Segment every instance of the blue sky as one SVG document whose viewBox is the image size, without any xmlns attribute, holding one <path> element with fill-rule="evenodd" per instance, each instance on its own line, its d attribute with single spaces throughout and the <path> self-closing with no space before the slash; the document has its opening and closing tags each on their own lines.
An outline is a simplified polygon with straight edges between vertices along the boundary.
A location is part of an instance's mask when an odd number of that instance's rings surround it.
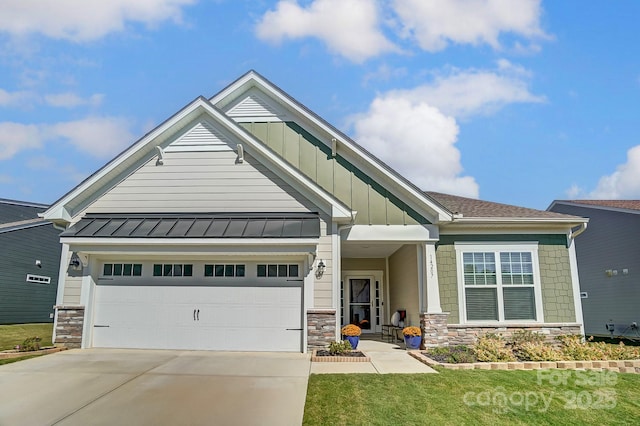
<svg viewBox="0 0 640 426">
<path fill-rule="evenodd" d="M 543 209 L 555 199 L 580 198 L 640 198 L 640 138 L 637 130 L 640 108 L 639 2 L 631 0 L 612 2 L 509 0 L 315 0 L 311 1 L 151 0 L 92 2 L 84 0 L 4 0 L 0 17 L 0 198 L 52 203 L 126 147 L 199 95 L 211 96 L 251 68 L 256 70 L 424 189 Z"/>
</svg>

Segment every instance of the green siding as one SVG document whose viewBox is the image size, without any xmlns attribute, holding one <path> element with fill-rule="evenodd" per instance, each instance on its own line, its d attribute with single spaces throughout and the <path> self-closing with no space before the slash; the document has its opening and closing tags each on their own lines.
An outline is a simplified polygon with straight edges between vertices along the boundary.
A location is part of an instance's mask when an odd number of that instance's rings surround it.
<svg viewBox="0 0 640 426">
<path fill-rule="evenodd" d="M 255 122 L 241 124 L 251 133 L 317 184 L 350 208 L 357 211 L 356 224 L 390 224 L 388 225 L 429 224 L 428 220 L 420 215 L 340 155 L 333 157 L 330 148 L 294 122 Z"/>
<path fill-rule="evenodd" d="M 535 241 L 539 242 L 538 248 L 544 319 L 546 323 L 569 322 L 576 322 L 569 254 L 566 244 L 566 236 L 562 234 L 556 235 L 542 235 L 520 234 L 518 235 L 442 235 L 437 248 L 437 260 L 441 305 L 444 312 L 450 312 L 448 322 L 452 324 L 459 323 L 458 289 L 456 263 L 455 242 L 504 242 Z"/>
</svg>

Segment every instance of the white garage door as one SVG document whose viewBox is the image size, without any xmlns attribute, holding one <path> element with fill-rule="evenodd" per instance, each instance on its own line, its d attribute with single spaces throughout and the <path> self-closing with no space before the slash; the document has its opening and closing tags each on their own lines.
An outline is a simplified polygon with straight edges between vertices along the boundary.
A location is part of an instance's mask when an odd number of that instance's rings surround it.
<svg viewBox="0 0 640 426">
<path fill-rule="evenodd" d="M 92 345 L 96 347 L 241 351 L 283 351 L 300 352 L 302 348 L 302 289 L 300 284 L 291 283 L 280 286 L 186 286 L 100 285 L 96 286 Z"/>
</svg>

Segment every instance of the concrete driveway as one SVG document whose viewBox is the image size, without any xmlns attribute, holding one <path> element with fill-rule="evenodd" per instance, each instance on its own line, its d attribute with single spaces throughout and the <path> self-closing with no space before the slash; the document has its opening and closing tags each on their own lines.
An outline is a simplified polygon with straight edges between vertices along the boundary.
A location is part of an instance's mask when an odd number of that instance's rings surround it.
<svg viewBox="0 0 640 426">
<path fill-rule="evenodd" d="M 6 365 L 0 366 L 0 425 L 100 425 L 104 424 L 155 425 L 171 424 L 176 425 L 298 425 L 302 422 L 311 358 L 304 354 L 210 352 L 202 351 L 177 351 L 90 349 L 67 351 Z"/>
</svg>

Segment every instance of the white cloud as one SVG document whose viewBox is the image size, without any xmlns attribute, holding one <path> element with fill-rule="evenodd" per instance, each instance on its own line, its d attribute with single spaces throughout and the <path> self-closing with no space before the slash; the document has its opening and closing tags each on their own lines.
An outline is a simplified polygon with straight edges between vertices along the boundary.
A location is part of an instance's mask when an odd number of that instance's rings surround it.
<svg viewBox="0 0 640 426">
<path fill-rule="evenodd" d="M 83 98 L 74 93 L 66 92 L 67 93 L 51 94 L 45 95 L 44 99 L 47 104 L 54 107 L 72 108 L 80 106 L 99 106 L 102 102 L 104 98 L 104 94 L 95 94 L 87 98 Z"/>
<path fill-rule="evenodd" d="M 60 141 L 69 143 L 77 149 L 98 158 L 108 158 L 120 152 L 135 140 L 130 130 L 131 124 L 127 119 L 116 117 L 89 117 L 81 120 L 57 123 L 52 125 L 44 124 L 25 124 L 9 122 L 0 122 L 0 160 L 6 160 L 11 158 L 21 151 L 32 149 L 39 149 L 54 141 Z"/>
<path fill-rule="evenodd" d="M 256 26 L 256 34 L 260 39 L 274 43 L 279 43 L 286 39 L 296 39 L 308 37 L 315 37 L 323 41 L 331 51 L 345 57 L 354 62 L 360 62 L 383 53 L 398 50 L 382 33 L 379 28 L 378 3 L 373 0 L 315 0 L 307 7 L 300 7 L 296 1 L 280 0 L 274 10 L 267 11 Z"/>
<path fill-rule="evenodd" d="M 167 20 L 180 22 L 182 16 L 181 11 L 183 6 L 193 4 L 196 0 L 113 0 L 103 1 L 69 0 L 44 1 L 39 0 L 3 0 L 2 5 L 2 13 L 0 13 L 0 32 L 5 32 L 15 36 L 22 36 L 36 33 L 57 39 L 65 39 L 78 42 L 96 40 L 110 33 L 124 30 L 127 23 L 134 22 L 149 25 L 154 25 Z"/>
<path fill-rule="evenodd" d="M 617 167 L 616 171 L 610 175 L 601 177 L 597 185 L 596 189 L 589 194 L 589 198 L 594 199 L 636 199 L 640 198 L 640 145 L 630 148 L 627 154 L 627 162 Z"/>
<path fill-rule="evenodd" d="M 23 106 L 33 100 L 34 95 L 32 92 L 24 91 L 9 92 L 5 90 L 0 88 L 0 106 Z"/>
<path fill-rule="evenodd" d="M 399 90 L 394 92 L 396 96 L 408 98 L 415 102 L 423 101 L 436 107 L 444 113 L 459 118 L 468 117 L 472 115 L 492 113 L 508 104 L 515 103 L 536 103 L 545 101 L 545 97 L 532 94 L 528 88 L 528 78 L 531 74 L 523 68 L 503 60 L 498 63 L 498 70 L 473 70 L 455 71 L 448 75 L 437 76 L 432 83 L 425 84 L 409 90 Z"/>
<path fill-rule="evenodd" d="M 19 123 L 9 122 L 0 122 L 0 160 L 5 160 L 11 158 L 19 152 L 23 150 L 40 148 L 42 145 L 42 133 L 40 128 L 36 125 L 27 125 Z"/>
<path fill-rule="evenodd" d="M 118 153 L 134 141 L 134 137 L 130 131 L 131 123 L 126 119 L 115 117 L 90 117 L 81 120 L 59 123 L 48 127 L 48 131 L 52 137 L 61 138 L 72 144 L 79 150 L 99 158 L 108 158 Z"/>
<path fill-rule="evenodd" d="M 425 103 L 391 93 L 375 99 L 366 113 L 352 117 L 356 140 L 378 157 L 423 189 L 439 191 L 478 198 L 479 188 L 473 177 L 461 176 L 462 170 L 459 151 L 455 146 L 459 130 L 454 118 L 446 116 L 436 108 Z"/>
<path fill-rule="evenodd" d="M 478 45 L 487 44 L 496 49 L 500 49 L 499 37 L 501 33 L 513 33 L 527 38 L 546 37 L 540 26 L 541 0 L 520 0 L 516 2 L 512 0 L 450 0 L 437 2 L 421 0 L 394 0 L 392 6 L 400 18 L 403 28 L 403 36 L 415 39 L 422 49 L 433 52 L 445 49 L 449 43 Z"/>
</svg>

